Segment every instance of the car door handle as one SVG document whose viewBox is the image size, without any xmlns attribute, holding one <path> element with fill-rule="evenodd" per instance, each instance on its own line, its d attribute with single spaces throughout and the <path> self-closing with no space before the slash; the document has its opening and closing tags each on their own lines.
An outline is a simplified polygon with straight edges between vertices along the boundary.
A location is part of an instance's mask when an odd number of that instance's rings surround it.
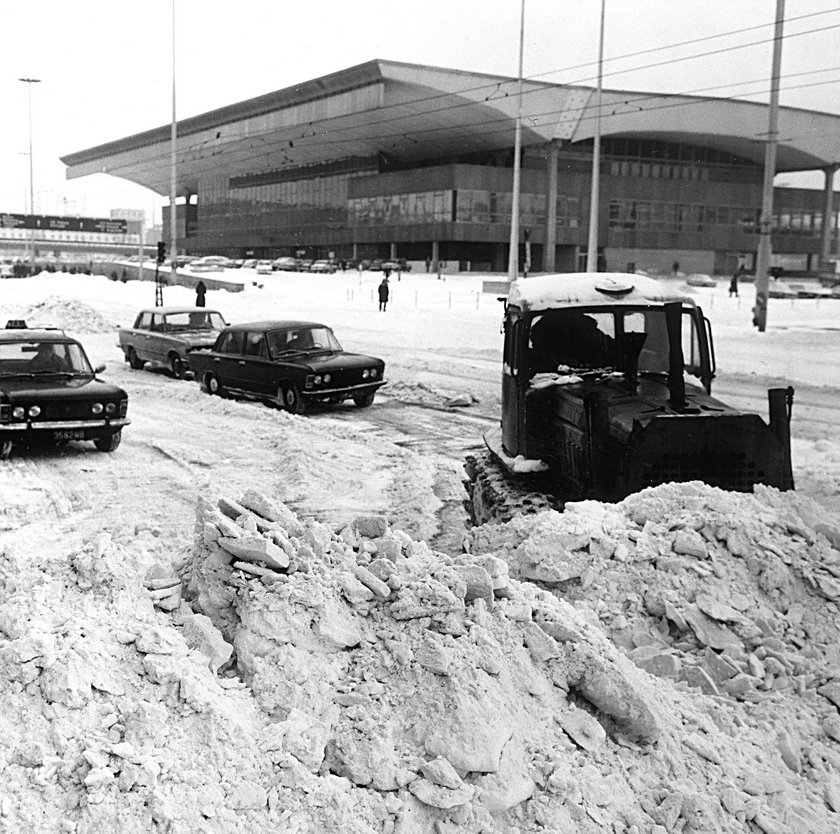
<svg viewBox="0 0 840 834">
<path fill-rule="evenodd" d="M 243 366 L 247 363 L 243 360 L 240 360 L 238 363 L 238 365 Z"/>
<path fill-rule="evenodd" d="M 220 358 L 218 357 L 214 357 L 214 362 L 218 363 L 219 361 L 220 363 Z"/>
</svg>

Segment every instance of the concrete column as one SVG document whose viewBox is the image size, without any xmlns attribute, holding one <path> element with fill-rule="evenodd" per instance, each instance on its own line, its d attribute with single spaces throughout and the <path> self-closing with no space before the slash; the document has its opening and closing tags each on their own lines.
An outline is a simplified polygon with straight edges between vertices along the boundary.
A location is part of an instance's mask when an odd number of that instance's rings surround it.
<svg viewBox="0 0 840 834">
<path fill-rule="evenodd" d="M 432 258 L 431 271 L 435 273 L 439 272 L 438 271 L 439 259 L 439 241 L 432 241 Z"/>
<path fill-rule="evenodd" d="M 353 242 L 352 247 L 352 259 L 355 259 L 354 260 L 358 259 L 358 244 L 357 242 Z"/>
<path fill-rule="evenodd" d="M 390 244 L 390 249 L 389 258 L 393 260 L 397 258 L 397 247 L 396 243 L 392 242 Z"/>
<path fill-rule="evenodd" d="M 826 167 L 824 170 L 825 177 L 823 223 L 821 233 L 821 243 L 820 254 L 821 264 L 826 262 L 829 258 L 831 254 L 832 228 L 832 219 L 835 210 L 833 196 L 833 185 L 834 175 L 838 168 L 837 164 Z"/>
<path fill-rule="evenodd" d="M 546 197 L 545 226 L 542 268 L 544 272 L 553 273 L 556 269 L 555 257 L 556 241 L 558 176 L 558 166 L 557 166 L 559 151 L 557 141 L 552 141 L 549 146 L 549 151 L 547 159 L 547 193 Z"/>
</svg>

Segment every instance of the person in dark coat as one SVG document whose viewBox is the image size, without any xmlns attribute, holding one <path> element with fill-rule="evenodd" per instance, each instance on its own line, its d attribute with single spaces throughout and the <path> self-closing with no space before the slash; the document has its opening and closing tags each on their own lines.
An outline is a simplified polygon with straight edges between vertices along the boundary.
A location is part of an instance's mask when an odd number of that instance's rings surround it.
<svg viewBox="0 0 840 834">
<path fill-rule="evenodd" d="M 204 307 L 205 305 L 206 287 L 203 281 L 200 280 L 196 287 L 196 307 Z"/>
<path fill-rule="evenodd" d="M 739 279 L 742 275 L 744 270 L 743 266 L 740 266 L 735 272 L 732 277 L 730 281 L 729 290 L 729 296 L 732 297 L 733 295 L 738 298 L 738 285 Z"/>
<path fill-rule="evenodd" d="M 389 299 L 389 285 L 388 278 L 384 277 L 378 287 L 379 309 L 381 311 L 386 311 L 386 306 Z"/>
</svg>

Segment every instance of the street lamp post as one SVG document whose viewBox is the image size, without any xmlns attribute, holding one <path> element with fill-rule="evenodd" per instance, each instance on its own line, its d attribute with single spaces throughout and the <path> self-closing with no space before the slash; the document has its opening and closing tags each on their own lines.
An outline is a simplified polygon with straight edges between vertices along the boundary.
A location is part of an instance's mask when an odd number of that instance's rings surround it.
<svg viewBox="0 0 840 834">
<path fill-rule="evenodd" d="M 31 94 L 32 84 L 36 83 L 40 83 L 41 80 L 36 78 L 19 78 L 19 81 L 26 83 L 28 90 L 29 151 L 29 212 L 30 216 L 34 217 L 34 197 L 33 154 L 32 129 L 32 99 Z M 29 255 L 30 267 L 34 262 L 34 228 L 30 226 L 29 235 Z"/>
</svg>

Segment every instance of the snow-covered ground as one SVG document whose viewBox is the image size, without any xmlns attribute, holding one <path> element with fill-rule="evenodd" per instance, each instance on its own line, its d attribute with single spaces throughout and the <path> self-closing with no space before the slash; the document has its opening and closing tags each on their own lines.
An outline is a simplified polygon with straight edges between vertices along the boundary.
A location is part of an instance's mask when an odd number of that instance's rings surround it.
<svg viewBox="0 0 840 834">
<path fill-rule="evenodd" d="M 339 519 L 343 505 L 388 508 L 401 522 L 400 500 L 421 495 L 427 516 L 441 500 L 433 492 L 449 489 L 441 483 L 443 469 L 457 470 L 463 447 L 478 442 L 485 425 L 461 424 L 472 416 L 483 421 L 498 419 L 502 306 L 494 294 L 481 292 L 485 276 L 408 274 L 391 278 L 391 298 L 386 313 L 379 312 L 375 293 L 381 274 L 349 272 L 323 276 L 287 273 L 259 276 L 249 271 L 227 270 L 225 276 L 244 287 L 241 292 L 210 291 L 206 301 L 233 322 L 271 318 L 309 318 L 329 323 L 346 349 L 383 356 L 389 385 L 383 389 L 372 412 L 340 409 L 342 443 L 365 442 L 364 458 L 376 474 L 360 483 L 355 463 L 347 477 L 353 486 L 345 491 L 330 485 L 331 496 L 321 494 L 314 483 L 293 490 L 302 507 Z M 714 393 L 730 403 L 766 415 L 766 388 L 781 384 L 794 386 L 793 457 L 798 488 L 840 509 L 840 441 L 835 417 L 840 401 L 840 299 L 770 300 L 768 331 L 759 334 L 751 324 L 752 286 L 742 285 L 740 298 L 729 298 L 725 280 L 715 289 L 689 288 L 675 279 L 702 307 L 713 323 L 718 372 Z M 140 307 L 154 304 L 154 286 L 148 282 L 112 282 L 98 276 L 45 274 L 26 281 L 3 281 L 0 318 L 27 313 L 34 304 L 50 300 L 40 317 L 43 323 L 63 324 L 76 331 L 96 360 L 108 363 L 105 377 L 127 388 L 131 396 L 129 411 L 136 423 L 124 432 L 123 449 L 157 438 L 167 444 L 184 438 L 172 428 L 179 420 L 176 410 L 167 423 L 158 412 L 187 400 L 194 439 L 204 455 L 215 453 L 221 441 L 222 459 L 233 449 L 259 457 L 260 440 L 253 439 L 250 426 L 255 419 L 261 430 L 284 422 L 285 417 L 248 403 L 215 404 L 199 395 L 196 384 L 176 383 L 160 374 L 129 372 L 112 332 L 103 332 L 103 321 L 75 323 L 56 298 L 71 299 L 89 306 L 114 327 L 131 323 Z M 383 403 L 440 405 L 461 394 L 478 401 L 461 412 L 461 423 L 450 415 L 426 412 L 414 418 L 425 426 L 426 438 L 438 431 L 453 433 L 450 462 L 421 460 L 403 476 L 404 467 L 393 465 L 393 456 L 407 456 L 422 441 L 411 437 L 411 421 L 396 434 L 382 423 L 396 419 L 393 408 L 383 410 Z M 319 432 L 336 432 L 335 415 L 326 412 L 311 420 L 292 420 L 303 466 L 339 471 L 346 457 L 324 451 L 339 442 L 325 443 Z M 172 285 L 164 290 L 165 304 L 193 304 L 193 291 Z M 435 522 L 427 517 L 410 531 L 429 536 Z M 399 445 L 374 444 L 370 437 L 384 432 Z M 423 490 L 403 482 L 415 481 L 423 471 Z M 321 463 L 324 453 L 332 455 L 329 467 Z M 224 419 L 208 413 L 223 408 Z M 390 461 L 381 467 L 382 454 Z"/>
<path fill-rule="evenodd" d="M 0 282 L 0 317 L 63 327 L 83 341 L 92 360 L 108 364 L 104 377 L 128 390 L 130 425 L 117 452 L 103 455 L 88 444 L 21 453 L 0 469 L 0 831 L 162 831 L 441 834 L 553 832 L 808 832 L 840 831 L 840 655 L 837 651 L 840 557 L 840 445 L 835 422 L 840 399 L 840 300 L 771 301 L 767 333 L 751 326 L 752 286 L 730 300 L 725 285 L 692 291 L 713 323 L 719 375 L 714 392 L 727 402 L 766 413 L 766 387 L 794 384 L 793 455 L 797 494 L 732 495 L 698 485 L 660 487 L 609 508 L 592 502 L 465 536 L 461 461 L 499 414 L 501 304 L 481 288 L 485 276 L 392 275 L 388 311 L 378 312 L 375 274 L 257 276 L 233 270 L 242 292 L 208 292 L 207 303 L 233 321 L 300 317 L 330 323 L 345 348 L 383 357 L 389 384 L 365 412 L 348 405 L 298 418 L 256 403 L 218 399 L 164 373 L 129 370 L 117 345 L 116 330 L 154 302 L 154 284 L 61 273 Z M 273 559 L 290 560 L 289 570 L 230 566 L 232 540 L 266 547 L 268 532 Z M 192 304 L 194 292 L 174 285 L 163 292 L 166 304 Z"/>
</svg>

